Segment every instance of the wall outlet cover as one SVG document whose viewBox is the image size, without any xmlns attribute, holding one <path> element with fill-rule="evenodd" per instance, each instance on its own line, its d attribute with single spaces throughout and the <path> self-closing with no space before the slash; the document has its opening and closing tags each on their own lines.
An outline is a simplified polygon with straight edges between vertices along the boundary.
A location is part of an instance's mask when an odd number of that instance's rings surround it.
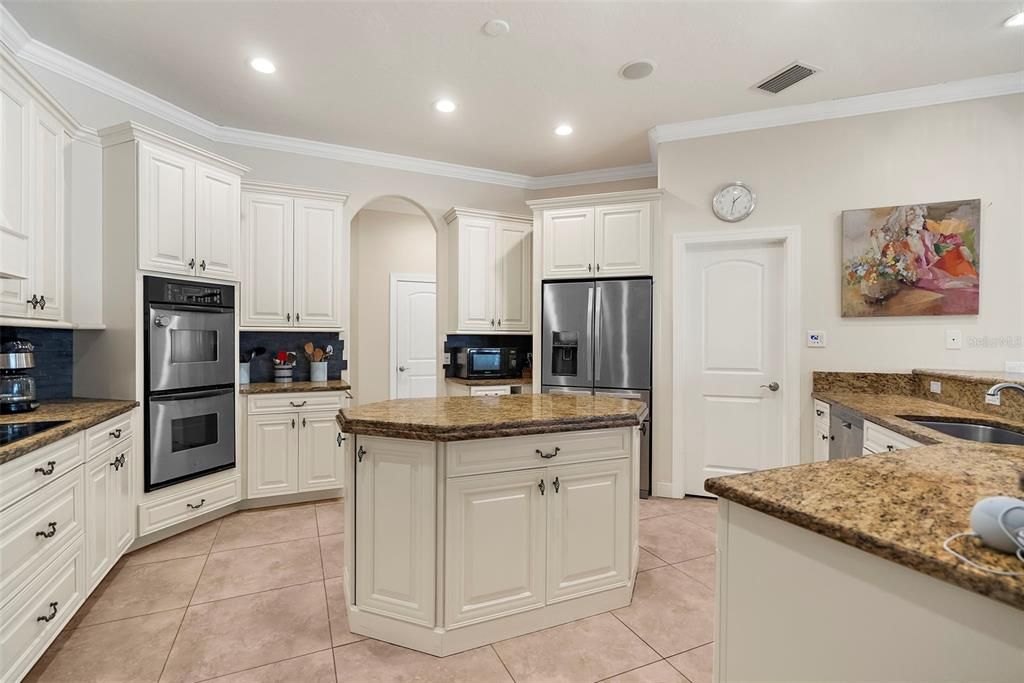
<svg viewBox="0 0 1024 683">
<path fill-rule="evenodd" d="M 806 343 L 807 347 L 818 348 L 822 348 L 826 346 L 826 336 L 824 331 L 816 330 L 807 330 Z"/>
<path fill-rule="evenodd" d="M 946 330 L 946 349 L 951 350 L 957 350 L 962 349 L 963 338 L 960 330 L 951 328 Z"/>
<path fill-rule="evenodd" d="M 443 365 L 450 365 L 451 363 L 451 353 L 447 352 L 446 352 L 444 353 L 443 354 Z"/>
<path fill-rule="evenodd" d="M 1019 373 L 1024 374 L 1024 361 L 1005 361 L 1005 372 L 1010 373 Z"/>
<path fill-rule="evenodd" d="M 995 395 L 993 396 L 986 393 L 985 396 L 985 403 L 990 405 L 1001 406 L 1001 395 Z"/>
<path fill-rule="evenodd" d="M 941 381 L 930 381 L 929 388 L 932 393 L 941 394 Z"/>
</svg>

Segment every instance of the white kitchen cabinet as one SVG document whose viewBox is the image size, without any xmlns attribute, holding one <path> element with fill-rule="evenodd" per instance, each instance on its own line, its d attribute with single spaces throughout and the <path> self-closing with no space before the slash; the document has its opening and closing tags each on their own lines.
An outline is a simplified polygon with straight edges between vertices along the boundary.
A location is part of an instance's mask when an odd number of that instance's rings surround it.
<svg viewBox="0 0 1024 683">
<path fill-rule="evenodd" d="M 198 260 L 196 273 L 207 277 L 231 280 L 240 279 L 241 219 L 240 176 L 203 163 L 196 164 L 195 240 L 195 250 Z"/>
<path fill-rule="evenodd" d="M 85 464 L 85 538 L 86 584 L 89 590 L 96 586 L 135 539 L 134 485 L 133 440 L 129 440 L 92 458 Z"/>
<path fill-rule="evenodd" d="M 452 626 L 545 605 L 547 501 L 540 487 L 545 479 L 543 469 L 471 476 L 448 480 L 446 496 L 446 626 Z"/>
<path fill-rule="evenodd" d="M 531 201 L 527 203 L 534 211 L 536 225 L 540 226 L 542 279 L 624 277 L 651 275 L 656 222 L 661 194 L 661 190 L 641 190 Z"/>
<path fill-rule="evenodd" d="M 298 454 L 297 413 L 248 416 L 248 497 L 252 498 L 298 492 Z"/>
<path fill-rule="evenodd" d="M 362 608 L 395 615 L 406 621 L 432 627 L 435 622 L 435 462 L 435 443 L 360 436 L 356 451 L 355 535 L 359 544 L 356 556 L 355 602 Z"/>
<path fill-rule="evenodd" d="M 863 455 L 889 452 L 916 447 L 923 444 L 872 422 L 864 420 L 864 432 Z"/>
<path fill-rule="evenodd" d="M 337 422 L 337 411 L 301 414 L 301 427 L 299 431 L 298 460 L 298 485 L 300 490 L 305 491 L 340 488 L 342 484 L 342 440 L 340 428 Z"/>
<path fill-rule="evenodd" d="M 830 422 L 830 405 L 826 402 L 815 399 L 813 403 L 813 457 L 815 462 L 825 461 L 829 459 L 829 446 L 831 441 Z"/>
<path fill-rule="evenodd" d="M 178 275 L 194 275 L 196 263 L 196 230 L 195 215 L 196 203 L 195 159 L 147 142 L 140 142 L 138 146 L 138 226 L 139 269 L 172 273 Z"/>
<path fill-rule="evenodd" d="M 532 225 L 528 218 L 457 207 L 444 214 L 449 226 L 449 261 L 451 272 L 449 283 L 450 330 L 460 332 L 529 332 L 531 328 L 531 282 L 532 272 L 531 245 Z"/>
<path fill-rule="evenodd" d="M 296 328 L 341 329 L 343 301 L 347 294 L 346 255 L 348 250 L 347 229 L 344 224 L 344 206 L 348 194 L 259 183 L 242 183 L 242 259 L 241 326 L 253 328 Z"/>
<path fill-rule="evenodd" d="M 555 603 L 608 587 L 626 583 L 630 578 L 630 512 L 631 492 L 630 462 L 627 458 L 609 461 L 548 468 L 546 475 L 548 480 L 547 573 L 547 603 Z"/>
<path fill-rule="evenodd" d="M 6 316 L 23 310 L 25 281 L 29 276 L 31 234 L 29 189 L 30 185 L 30 122 L 31 94 L 6 68 L 0 72 L 0 277 L 19 279 L 0 283 L 0 303 Z"/>
</svg>

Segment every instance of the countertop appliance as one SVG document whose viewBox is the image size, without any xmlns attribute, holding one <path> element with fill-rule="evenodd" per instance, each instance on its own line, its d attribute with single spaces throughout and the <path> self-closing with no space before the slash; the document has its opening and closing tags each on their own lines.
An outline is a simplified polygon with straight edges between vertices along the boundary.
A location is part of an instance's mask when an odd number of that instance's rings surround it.
<svg viewBox="0 0 1024 683">
<path fill-rule="evenodd" d="M 30 342 L 23 340 L 12 340 L 0 346 L 0 413 L 7 414 L 27 412 L 34 410 L 38 407 L 35 379 L 26 371 L 35 367 L 34 348 Z"/>
<path fill-rule="evenodd" d="M 230 285 L 183 281 L 147 276 L 144 281 L 146 459 L 144 489 L 149 491 L 235 466 L 235 342 L 234 287 Z"/>
<path fill-rule="evenodd" d="M 641 425 L 640 496 L 649 497 L 651 490 L 651 398 L 653 307 L 651 278 L 545 281 L 542 288 L 542 393 L 598 394 L 643 401 L 648 405 L 648 416 Z"/>
<path fill-rule="evenodd" d="M 69 421 L 65 420 L 63 421 L 44 421 L 13 423 L 6 423 L 0 424 L 0 447 L 67 423 Z"/>
<path fill-rule="evenodd" d="M 455 367 L 455 376 L 464 379 L 476 379 L 517 378 L 521 376 L 521 371 L 518 349 L 510 347 L 468 347 L 454 349 Z"/>
<path fill-rule="evenodd" d="M 863 446 L 864 434 L 863 417 L 856 413 L 841 406 L 832 405 L 830 411 L 829 460 L 843 459 L 863 455 Z"/>
</svg>

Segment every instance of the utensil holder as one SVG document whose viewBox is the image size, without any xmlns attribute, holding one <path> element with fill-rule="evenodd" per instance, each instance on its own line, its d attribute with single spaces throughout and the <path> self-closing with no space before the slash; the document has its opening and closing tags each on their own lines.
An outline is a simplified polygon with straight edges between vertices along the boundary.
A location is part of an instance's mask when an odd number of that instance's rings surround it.
<svg viewBox="0 0 1024 683">
<path fill-rule="evenodd" d="M 239 363 L 239 384 L 250 384 L 250 362 Z"/>
<path fill-rule="evenodd" d="M 310 361 L 310 379 L 314 382 L 323 382 L 327 381 L 327 369 L 328 363 L 325 361 Z"/>
<path fill-rule="evenodd" d="M 274 367 L 274 379 L 275 383 L 289 383 L 293 382 L 293 375 L 294 365 L 279 365 Z"/>
</svg>

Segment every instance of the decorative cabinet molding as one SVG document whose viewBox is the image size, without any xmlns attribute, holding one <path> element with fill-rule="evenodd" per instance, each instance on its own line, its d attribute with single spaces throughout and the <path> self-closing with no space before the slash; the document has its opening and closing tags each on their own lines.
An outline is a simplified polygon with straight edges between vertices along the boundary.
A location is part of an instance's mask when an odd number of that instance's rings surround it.
<svg viewBox="0 0 1024 683">
<path fill-rule="evenodd" d="M 449 287 L 450 330 L 457 332 L 503 332 L 528 333 L 531 328 L 531 299 L 532 265 L 531 246 L 532 220 L 520 216 L 456 207 L 444 214 L 449 227 L 448 241 L 450 270 Z"/>
<path fill-rule="evenodd" d="M 242 188 L 242 265 L 241 326 L 253 328 L 299 328 L 338 329 L 342 327 L 343 298 L 347 295 L 347 278 L 344 274 L 343 261 L 348 248 L 344 223 L 344 207 L 348 194 L 258 183 L 243 183 Z"/>
</svg>

